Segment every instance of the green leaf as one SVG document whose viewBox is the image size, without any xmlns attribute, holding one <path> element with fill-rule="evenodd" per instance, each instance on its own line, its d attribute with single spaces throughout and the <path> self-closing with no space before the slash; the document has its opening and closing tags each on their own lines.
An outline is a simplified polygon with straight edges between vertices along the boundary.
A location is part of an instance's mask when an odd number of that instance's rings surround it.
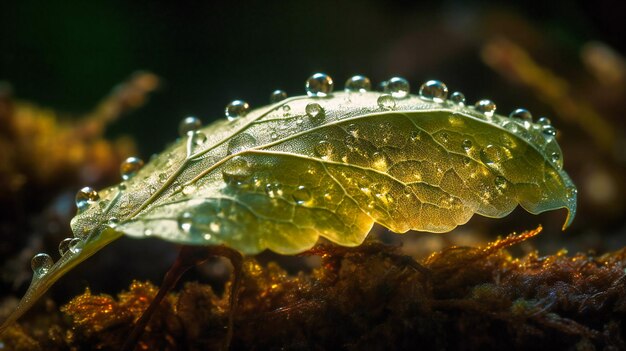
<svg viewBox="0 0 626 351">
<path fill-rule="evenodd" d="M 410 230 L 446 232 L 468 221 L 474 213 L 490 217 L 506 217 L 518 204 L 533 214 L 564 207 L 569 213 L 564 227 L 570 224 L 576 212 L 576 189 L 562 167 L 562 153 L 552 133 L 543 133 L 545 126 L 497 115 L 490 116 L 472 108 L 450 102 L 435 103 L 412 95 L 400 100 L 373 92 L 340 92 L 326 97 L 296 97 L 254 110 L 243 117 L 220 121 L 182 137 L 138 171 L 129 166 L 127 181 L 99 192 L 100 199 L 81 211 L 71 222 L 75 236 L 82 239 L 84 248 L 80 253 L 68 253 L 63 258 L 73 266 L 123 233 L 138 238 L 153 236 L 178 243 L 194 245 L 224 245 L 247 254 L 254 254 L 266 249 L 285 254 L 294 254 L 311 248 L 321 235 L 340 245 L 355 246 L 362 242 L 375 222 L 399 233 Z M 59 262 L 47 275 L 35 278 L 24 309 L 68 269 L 69 264 Z M 231 117 L 246 113 L 247 104 L 240 103 L 232 106 Z"/>
<path fill-rule="evenodd" d="M 392 111 L 378 105 L 379 93 L 336 93 L 330 98 L 296 97 L 271 106 L 261 108 L 233 121 L 219 121 L 180 140 L 154 159 L 124 185 L 125 189 L 114 187 L 101 191 L 100 206 L 92 206 L 72 220 L 73 231 L 79 236 L 106 225 L 111 216 L 117 218 L 114 229 L 134 237 L 154 236 L 179 243 L 197 245 L 225 245 L 250 255 L 267 249 L 286 254 L 301 252 L 313 246 L 321 235 L 341 245 L 352 246 L 361 244 L 374 222 L 380 223 L 396 233 L 411 230 L 445 232 L 468 221 L 474 213 L 492 217 L 504 217 L 519 204 L 532 213 L 564 207 L 573 215 L 575 207 L 571 181 L 561 169 L 561 152 L 553 136 L 542 134 L 540 124 L 525 129 L 522 122 L 499 116 L 488 117 L 474 110 L 451 104 L 430 103 L 414 96 L 396 100 Z M 518 129 L 517 135 L 506 128 L 510 124 Z M 552 154 L 558 154 L 553 163 Z"/>
</svg>

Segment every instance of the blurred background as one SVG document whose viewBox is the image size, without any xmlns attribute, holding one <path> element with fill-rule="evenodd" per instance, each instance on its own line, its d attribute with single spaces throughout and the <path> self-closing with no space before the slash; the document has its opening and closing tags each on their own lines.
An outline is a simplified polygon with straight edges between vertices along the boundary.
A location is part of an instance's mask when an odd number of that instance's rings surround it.
<svg viewBox="0 0 626 351">
<path fill-rule="evenodd" d="M 378 227 L 378 235 L 392 243 L 404 238 L 406 252 L 420 257 L 449 245 L 481 245 L 495 237 L 544 225 L 544 233 L 516 249 L 525 252 L 539 248 L 539 254 L 553 254 L 562 248 L 599 254 L 626 246 L 626 146 L 624 113 L 626 109 L 626 12 L 620 11 L 617 1 L 525 2 L 506 4 L 494 1 L 439 1 L 424 5 L 408 1 L 288 1 L 262 2 L 71 1 L 59 3 L 24 0 L 0 4 L 0 98 L 0 238 L 1 296 L 21 294 L 30 278 L 30 259 L 35 252 L 48 251 L 57 260 L 57 244 L 70 234 L 69 221 L 75 212 L 74 193 L 85 184 L 99 188 L 118 182 L 118 163 L 128 155 L 137 155 L 146 160 L 176 138 L 179 119 L 194 114 L 206 123 L 223 117 L 224 106 L 233 99 L 244 99 L 254 107 L 268 104 L 271 91 L 282 88 L 290 95 L 304 94 L 304 80 L 318 70 L 333 76 L 338 90 L 352 74 L 365 74 L 376 84 L 397 74 L 411 81 L 413 94 L 426 79 L 442 79 L 452 91 L 461 90 L 471 103 L 485 97 L 494 100 L 501 115 L 521 106 L 530 110 L 535 118 L 546 115 L 559 130 L 558 139 L 564 152 L 565 168 L 579 188 L 579 210 L 572 227 L 564 233 L 559 230 L 566 217 L 564 210 L 533 217 L 520 209 L 501 221 L 476 217 L 468 224 L 447 235 L 418 234 L 390 235 Z M 106 248 L 59 282 L 52 291 L 56 297 L 79 293 L 88 285 L 96 291 L 113 293 L 127 286 L 132 278 L 159 280 L 176 255 L 176 246 L 155 240 L 136 241 L 124 239 Z M 212 274 L 227 279 L 229 271 L 206 267 Z"/>
</svg>

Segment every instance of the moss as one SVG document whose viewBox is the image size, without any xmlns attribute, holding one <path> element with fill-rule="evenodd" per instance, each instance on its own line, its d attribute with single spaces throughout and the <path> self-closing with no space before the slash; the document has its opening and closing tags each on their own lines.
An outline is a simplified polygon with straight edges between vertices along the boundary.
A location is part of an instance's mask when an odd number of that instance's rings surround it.
<svg viewBox="0 0 626 351">
<path fill-rule="evenodd" d="M 623 322 L 626 309 L 625 275 L 626 249 L 599 256 L 580 254 L 569 256 L 561 252 L 551 256 L 541 256 L 531 253 L 519 258 L 512 257 L 505 248 L 538 234 L 538 230 L 512 235 L 482 248 L 454 247 L 438 252 L 419 262 L 400 253 L 399 248 L 371 242 L 354 249 L 322 245 L 306 254 L 322 256 L 322 266 L 310 273 L 289 274 L 272 261 L 263 267 L 252 257 L 246 258 L 239 305 L 236 312 L 232 349 L 385 349 L 392 345 L 398 349 L 506 349 L 588 349 L 592 348 L 625 349 Z M 150 282 L 133 282 L 129 289 L 116 297 L 93 294 L 88 290 L 57 311 L 35 324 L 30 319 L 11 329 L 4 342 L 11 349 L 118 349 L 157 290 Z M 216 348 L 224 341 L 228 312 L 228 286 L 221 297 L 208 285 L 188 281 L 179 291 L 171 293 L 153 316 L 141 340 L 141 349 L 196 350 Z"/>
</svg>

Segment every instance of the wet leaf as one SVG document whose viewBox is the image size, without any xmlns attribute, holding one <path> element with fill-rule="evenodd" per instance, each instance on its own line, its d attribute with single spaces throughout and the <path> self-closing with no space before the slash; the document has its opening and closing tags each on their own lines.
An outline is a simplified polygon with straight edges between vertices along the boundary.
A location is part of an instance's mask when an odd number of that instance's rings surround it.
<svg viewBox="0 0 626 351">
<path fill-rule="evenodd" d="M 244 117 L 216 123 L 182 138 L 125 183 L 125 190 L 114 187 L 100 191 L 100 202 L 108 202 L 106 211 L 94 205 L 77 216 L 72 223 L 75 233 L 82 235 L 116 217 L 116 230 L 135 237 L 154 236 L 184 244 L 213 245 L 224 244 L 250 255 L 267 249 L 286 254 L 298 253 L 312 247 L 320 235 L 342 245 L 353 246 L 361 243 L 376 221 L 397 233 L 412 230 L 446 232 L 467 221 L 475 213 L 491 217 L 504 217 L 519 204 L 533 213 L 564 207 L 574 212 L 575 201 L 568 198 L 569 178 L 544 152 L 560 152 L 553 137 L 531 129 L 526 132 L 547 145 L 542 148 L 501 127 L 506 123 L 517 123 L 508 118 L 495 116 L 490 121 L 483 115 L 465 108 L 426 103 L 417 97 L 395 100 L 395 110 L 382 110 L 377 103 L 379 93 L 335 93 L 332 98 L 295 98 L 251 112 Z"/>
<path fill-rule="evenodd" d="M 294 97 L 249 112 L 245 102 L 229 105 L 228 118 L 197 130 L 181 124 L 182 137 L 139 170 L 136 162 L 126 163 L 124 183 L 100 191 L 98 199 L 85 206 L 71 222 L 75 236 L 82 239 L 75 250 L 70 250 L 43 277 L 35 277 L 24 304 L 25 308 L 66 271 L 122 234 L 140 238 L 152 236 L 179 243 L 195 245 L 225 245 L 247 254 L 254 254 L 266 249 L 285 254 L 294 254 L 311 248 L 321 236 L 343 246 L 356 246 L 362 242 L 375 222 L 399 233 L 410 230 L 445 232 L 468 221 L 474 213 L 490 217 L 506 217 L 518 204 L 533 213 L 562 208 L 570 211 L 565 226 L 573 219 L 576 208 L 576 189 L 562 167 L 562 154 L 552 134 L 542 132 L 545 126 L 493 114 L 492 110 L 476 109 L 450 102 L 433 102 L 411 95 L 403 99 L 372 92 L 335 93 L 326 97 Z"/>
</svg>

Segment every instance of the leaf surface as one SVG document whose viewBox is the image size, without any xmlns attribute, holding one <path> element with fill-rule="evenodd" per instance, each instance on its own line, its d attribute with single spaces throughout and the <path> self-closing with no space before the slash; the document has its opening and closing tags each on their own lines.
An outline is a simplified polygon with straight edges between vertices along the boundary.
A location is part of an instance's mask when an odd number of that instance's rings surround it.
<svg viewBox="0 0 626 351">
<path fill-rule="evenodd" d="M 252 111 L 244 117 L 229 121 L 219 121 L 177 140 L 127 181 L 99 192 L 100 199 L 78 213 L 72 221 L 72 229 L 79 242 L 74 250 L 69 251 L 44 275 L 35 275 L 27 293 L 16 310 L 3 325 L 0 332 L 23 313 L 63 274 L 123 234 L 140 238 L 152 236 L 188 245 L 224 245 L 247 254 L 254 254 L 266 249 L 285 254 L 294 254 L 311 248 L 321 235 L 340 245 L 355 246 L 362 242 L 375 222 L 399 233 L 410 230 L 446 232 L 468 221 L 474 213 L 490 217 L 505 217 L 519 204 L 532 214 L 562 208 L 569 210 L 564 228 L 572 222 L 576 209 L 576 189 L 562 167 L 562 153 L 553 136 L 542 132 L 545 126 L 497 115 L 488 116 L 471 108 L 449 102 L 433 103 L 412 95 L 398 100 L 372 92 L 348 93 L 339 92 L 326 98 L 296 97 Z"/>
<path fill-rule="evenodd" d="M 107 211 L 96 205 L 77 216 L 72 223 L 75 233 L 88 232 L 115 216 L 115 229 L 133 237 L 155 236 L 178 243 L 198 245 L 225 245 L 250 255 L 267 249 L 286 254 L 301 252 L 313 246 L 320 235 L 341 245 L 352 246 L 361 244 L 375 221 L 395 232 L 418 231 L 445 232 L 468 221 L 474 213 L 490 217 L 504 217 L 519 204 L 533 214 L 562 207 L 568 209 L 570 222 L 575 212 L 575 188 L 562 168 L 562 155 L 554 137 L 541 133 L 541 126 L 533 125 L 527 130 L 521 122 L 497 115 L 489 117 L 472 109 L 452 104 L 427 102 L 415 96 L 395 101 L 394 109 L 383 109 L 378 103 L 379 93 L 336 93 L 330 98 L 297 97 L 254 111 L 240 119 L 215 123 L 175 143 L 124 184 L 125 190 L 115 187 L 101 191 L 101 202 L 107 203 Z M 307 108 L 319 114 L 307 113 Z"/>
</svg>

